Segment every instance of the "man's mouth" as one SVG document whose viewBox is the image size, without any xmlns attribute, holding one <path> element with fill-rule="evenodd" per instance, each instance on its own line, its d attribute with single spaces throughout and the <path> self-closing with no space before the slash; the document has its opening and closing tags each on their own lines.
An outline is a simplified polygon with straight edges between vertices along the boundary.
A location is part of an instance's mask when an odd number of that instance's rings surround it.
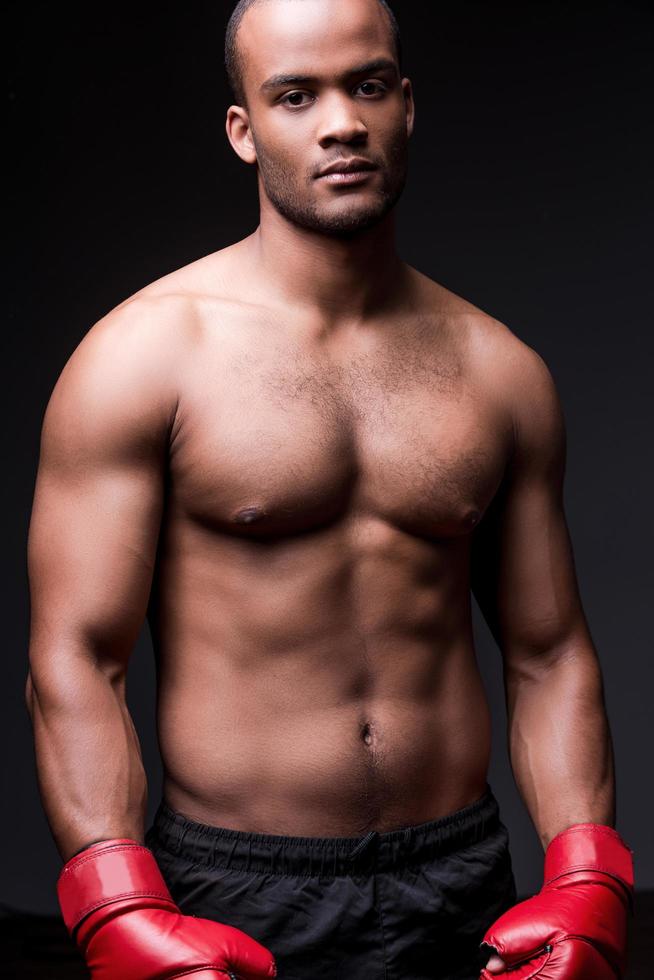
<svg viewBox="0 0 654 980">
<path fill-rule="evenodd" d="M 318 176 L 321 179 L 328 179 L 332 182 L 337 183 L 350 183 L 365 179 L 365 176 L 377 168 L 370 160 L 360 157 L 351 157 L 349 158 L 343 158 L 334 162 L 323 169 Z"/>
<path fill-rule="evenodd" d="M 321 176 L 317 179 L 336 185 L 350 186 L 351 185 L 361 183 L 371 177 L 374 172 L 370 169 L 366 170 L 359 170 L 343 172 L 341 171 L 332 172 Z"/>
</svg>

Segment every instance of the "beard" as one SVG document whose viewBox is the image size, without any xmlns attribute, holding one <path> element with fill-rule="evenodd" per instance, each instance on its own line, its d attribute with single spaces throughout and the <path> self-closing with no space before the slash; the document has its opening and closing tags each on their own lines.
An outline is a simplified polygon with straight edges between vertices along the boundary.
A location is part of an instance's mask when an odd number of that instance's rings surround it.
<svg viewBox="0 0 654 980">
<path fill-rule="evenodd" d="M 304 183 L 287 160 L 270 152 L 258 143 L 253 131 L 252 136 L 256 151 L 258 171 L 268 198 L 275 209 L 288 221 L 304 229 L 333 237 L 353 237 L 368 230 L 378 224 L 392 209 L 400 198 L 406 183 L 408 171 L 408 142 L 404 130 L 392 144 L 385 167 L 374 172 L 382 177 L 381 189 L 372 195 L 368 193 L 364 202 L 351 191 L 339 190 L 334 193 L 341 197 L 338 207 L 331 210 L 317 201 L 311 192 L 316 177 L 308 173 Z"/>
</svg>

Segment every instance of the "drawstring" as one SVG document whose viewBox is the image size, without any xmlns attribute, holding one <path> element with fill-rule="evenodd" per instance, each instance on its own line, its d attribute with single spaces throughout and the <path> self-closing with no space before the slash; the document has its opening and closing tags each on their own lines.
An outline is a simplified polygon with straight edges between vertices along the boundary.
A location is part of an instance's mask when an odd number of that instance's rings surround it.
<svg viewBox="0 0 654 980">
<path fill-rule="evenodd" d="M 372 841 L 379 837 L 379 833 L 373 830 L 368 833 L 353 849 L 349 854 L 350 861 L 352 860 L 369 846 Z"/>
<path fill-rule="evenodd" d="M 177 842 L 177 854 L 180 854 L 183 842 L 185 837 L 188 830 L 188 825 L 184 825 L 181 829 Z"/>
</svg>

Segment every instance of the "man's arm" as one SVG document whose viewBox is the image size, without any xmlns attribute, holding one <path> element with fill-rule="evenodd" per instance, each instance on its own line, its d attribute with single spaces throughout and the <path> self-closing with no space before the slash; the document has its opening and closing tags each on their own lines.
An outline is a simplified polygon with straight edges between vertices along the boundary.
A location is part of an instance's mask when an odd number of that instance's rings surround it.
<svg viewBox="0 0 654 980">
<path fill-rule="evenodd" d="M 39 781 L 47 816 L 65 863 L 56 885 L 64 922 L 83 954 L 94 979 L 157 980 L 182 976 L 221 980 L 229 970 L 252 979 L 276 975 L 272 953 L 236 927 L 182 914 L 172 897 L 152 852 L 143 845 L 146 783 L 137 737 L 125 703 L 125 679 L 129 657 L 146 612 L 164 500 L 164 476 L 169 443 L 174 442 L 178 400 L 175 390 L 181 322 L 167 322 L 173 302 L 138 301 L 122 306 L 88 333 L 65 367 L 52 394 L 44 419 L 40 460 L 27 550 L 31 595 L 30 675 L 26 695 L 34 725 Z"/>
<path fill-rule="evenodd" d="M 564 511 L 565 430 L 561 407 L 551 375 L 540 356 L 521 343 L 510 361 L 506 388 L 511 394 L 514 437 L 512 455 L 499 493 L 474 535 L 471 587 L 503 655 L 511 763 L 516 782 L 545 849 L 544 878 L 540 893 L 510 908 L 487 929 L 481 944 L 494 952 L 480 976 L 486 980 L 509 967 L 516 968 L 516 978 L 538 974 L 569 980 L 614 980 L 626 970 L 626 915 L 633 898 L 633 854 L 614 828 L 615 800 L 613 753 L 603 694 L 601 671 L 582 608 Z"/>
<path fill-rule="evenodd" d="M 578 822 L 594 822 L 613 826 L 615 818 L 613 751 L 604 703 L 601 671 L 582 608 L 563 503 L 566 442 L 563 414 L 551 374 L 540 356 L 520 342 L 511 370 L 513 400 L 514 448 L 501 489 L 474 535 L 472 562 L 472 591 L 502 653 L 508 718 L 509 751 L 514 777 L 545 849 L 555 834 Z"/>
<path fill-rule="evenodd" d="M 137 737 L 125 703 L 125 678 L 130 655 L 144 618 L 150 589 L 163 500 L 163 477 L 168 437 L 175 413 L 175 397 L 150 303 L 136 302 L 120 308 L 91 329 L 65 365 L 52 393 L 43 421 L 39 463 L 28 540 L 28 567 L 31 599 L 30 664 L 26 695 L 34 729 L 37 769 L 43 802 L 54 837 L 64 860 L 96 840 L 121 837 L 142 840 L 146 793 L 146 780 Z"/>
</svg>

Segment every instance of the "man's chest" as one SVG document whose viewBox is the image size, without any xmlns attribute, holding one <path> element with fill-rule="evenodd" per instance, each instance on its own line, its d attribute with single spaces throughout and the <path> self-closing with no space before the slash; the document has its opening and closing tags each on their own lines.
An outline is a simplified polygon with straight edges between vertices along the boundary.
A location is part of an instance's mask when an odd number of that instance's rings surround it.
<svg viewBox="0 0 654 980">
<path fill-rule="evenodd" d="M 336 357 L 305 350 L 263 346 L 238 356 L 225 352 L 216 361 L 209 351 L 186 376 L 170 462 L 172 489 L 178 511 L 206 528 L 239 536 L 273 537 L 307 533 L 339 521 L 356 512 L 375 517 L 407 533 L 437 538 L 466 534 L 476 526 L 501 483 L 511 441 L 506 415 L 455 353 L 400 345 L 380 350 L 354 350 Z"/>
</svg>

